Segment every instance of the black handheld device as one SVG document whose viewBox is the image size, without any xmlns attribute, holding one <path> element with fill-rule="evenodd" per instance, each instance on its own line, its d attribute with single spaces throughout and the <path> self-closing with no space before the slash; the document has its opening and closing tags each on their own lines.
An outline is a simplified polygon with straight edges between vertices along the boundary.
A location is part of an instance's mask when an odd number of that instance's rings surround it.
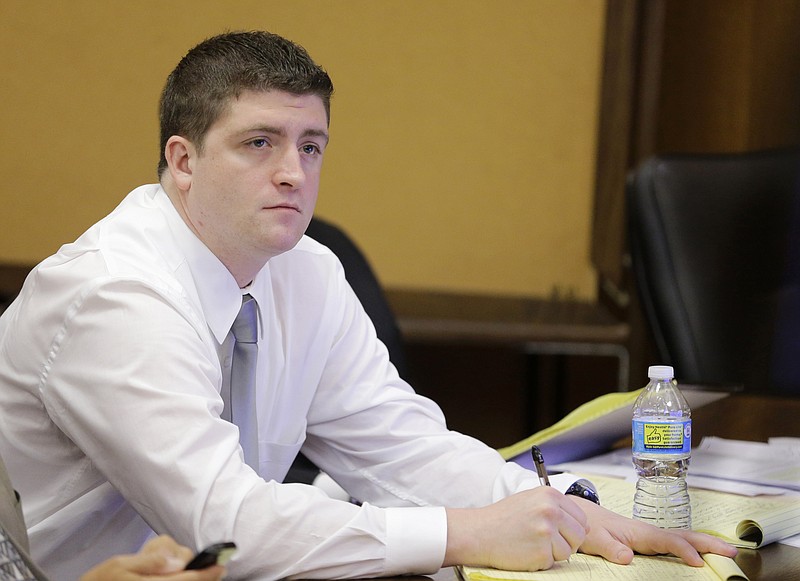
<svg viewBox="0 0 800 581">
<path fill-rule="evenodd" d="M 232 542 L 221 542 L 209 546 L 200 552 L 189 562 L 185 568 L 186 570 L 203 569 L 215 565 L 222 565 L 226 564 L 236 550 L 236 545 Z"/>
</svg>

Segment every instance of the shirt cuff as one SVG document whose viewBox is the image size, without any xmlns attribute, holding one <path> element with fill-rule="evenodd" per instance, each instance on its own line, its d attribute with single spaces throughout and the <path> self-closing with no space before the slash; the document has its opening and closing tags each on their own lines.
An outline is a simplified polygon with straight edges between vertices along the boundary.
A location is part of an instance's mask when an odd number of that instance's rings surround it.
<svg viewBox="0 0 800 581">
<path fill-rule="evenodd" d="M 551 486 L 563 493 L 565 493 L 569 487 L 573 485 L 577 481 L 581 479 L 580 477 L 570 473 L 560 473 L 549 477 Z"/>
<path fill-rule="evenodd" d="M 437 572 L 444 562 L 447 540 L 447 521 L 446 512 L 443 507 L 403 507 L 403 508 L 386 508 L 386 527 L 387 535 L 386 575 L 419 574 L 431 574 Z"/>
<path fill-rule="evenodd" d="M 576 482 L 582 478 L 578 476 L 570 473 L 561 473 L 549 476 L 549 480 L 552 487 L 563 493 Z M 514 493 L 535 488 L 541 485 L 536 474 L 529 471 L 527 477 L 511 492 Z"/>
</svg>

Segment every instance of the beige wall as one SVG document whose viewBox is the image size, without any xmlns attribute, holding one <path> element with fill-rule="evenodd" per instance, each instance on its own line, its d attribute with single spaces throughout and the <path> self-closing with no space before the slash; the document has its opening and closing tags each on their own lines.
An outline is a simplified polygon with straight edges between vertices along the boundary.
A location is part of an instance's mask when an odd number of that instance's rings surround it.
<svg viewBox="0 0 800 581">
<path fill-rule="evenodd" d="M 132 187 L 154 180 L 157 157 L 157 98 L 166 75 L 190 46 L 225 29 L 266 28 L 299 42 L 330 72 L 336 86 L 332 122 L 332 142 L 326 157 L 318 214 L 343 225 L 363 247 L 385 285 L 548 296 L 554 289 L 587 297 L 594 296 L 594 274 L 589 261 L 589 235 L 592 200 L 604 0 L 348 0 L 297 3 L 280 0 L 167 2 L 150 0 L 132 2 L 3 0 L 0 4 L 0 169 L 5 200 L 0 240 L 0 261 L 31 262 L 42 259 L 108 212 Z"/>
</svg>

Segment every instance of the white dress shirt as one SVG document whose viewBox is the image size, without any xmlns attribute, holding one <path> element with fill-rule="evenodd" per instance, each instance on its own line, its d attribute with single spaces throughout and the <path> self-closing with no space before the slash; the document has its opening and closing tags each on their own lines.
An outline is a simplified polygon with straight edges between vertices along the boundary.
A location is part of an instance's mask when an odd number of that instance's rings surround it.
<svg viewBox="0 0 800 581">
<path fill-rule="evenodd" d="M 154 529 L 195 548 L 230 539 L 240 548 L 228 566 L 230 577 L 251 579 L 364 577 L 435 572 L 443 562 L 447 533 L 444 506 L 480 506 L 539 483 L 534 474 L 504 462 L 495 451 L 473 439 L 447 430 L 440 408 L 415 392 L 398 376 L 361 305 L 346 282 L 339 262 L 329 250 L 305 236 L 294 249 L 270 260 L 247 290 L 258 300 L 260 324 L 257 403 L 260 464 L 258 473 L 244 463 L 236 426 L 220 418 L 232 349 L 228 333 L 241 304 L 241 291 L 225 267 L 186 226 L 158 184 L 134 189 L 116 210 L 31 272 L 20 295 L 0 320 L 0 450 L 23 500 L 34 557 L 53 579 L 72 579 L 113 554 L 135 552 Z M 312 486 L 280 483 L 302 445 L 310 458 L 364 505 L 333 500 Z"/>
</svg>

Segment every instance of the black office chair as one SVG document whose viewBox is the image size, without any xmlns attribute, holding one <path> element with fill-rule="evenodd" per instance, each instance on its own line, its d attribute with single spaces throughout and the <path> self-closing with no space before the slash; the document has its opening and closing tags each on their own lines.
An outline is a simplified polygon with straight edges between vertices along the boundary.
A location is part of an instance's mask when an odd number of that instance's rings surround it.
<svg viewBox="0 0 800 581">
<path fill-rule="evenodd" d="M 307 235 L 328 247 L 339 259 L 344 267 L 345 277 L 363 306 L 375 326 L 378 338 L 386 345 L 391 360 L 401 377 L 407 377 L 407 363 L 400 330 L 378 280 L 365 256 L 351 238 L 341 229 L 335 225 L 318 217 L 313 217 L 306 233 Z M 283 482 L 300 482 L 310 484 L 319 473 L 319 469 L 301 453 L 294 462 Z"/>
<path fill-rule="evenodd" d="M 306 233 L 310 237 L 328 247 L 339 259 L 344 267 L 345 277 L 363 306 L 375 326 L 378 338 L 386 345 L 392 362 L 401 377 L 407 377 L 407 363 L 401 335 L 394 315 L 386 299 L 380 284 L 366 257 L 351 238 L 339 227 L 318 217 L 313 217 Z"/>
<path fill-rule="evenodd" d="M 785 300 L 792 281 L 786 267 L 797 194 L 798 153 L 794 150 L 776 150 L 736 154 L 664 155 L 649 159 L 630 176 L 627 191 L 629 234 L 633 270 L 644 309 L 663 363 L 675 365 L 678 381 L 743 385 L 748 391 L 776 388 L 793 391 L 773 359 L 779 342 L 793 349 L 795 364 L 800 364 L 800 323 L 781 338 L 775 323 L 791 304 Z"/>
</svg>

